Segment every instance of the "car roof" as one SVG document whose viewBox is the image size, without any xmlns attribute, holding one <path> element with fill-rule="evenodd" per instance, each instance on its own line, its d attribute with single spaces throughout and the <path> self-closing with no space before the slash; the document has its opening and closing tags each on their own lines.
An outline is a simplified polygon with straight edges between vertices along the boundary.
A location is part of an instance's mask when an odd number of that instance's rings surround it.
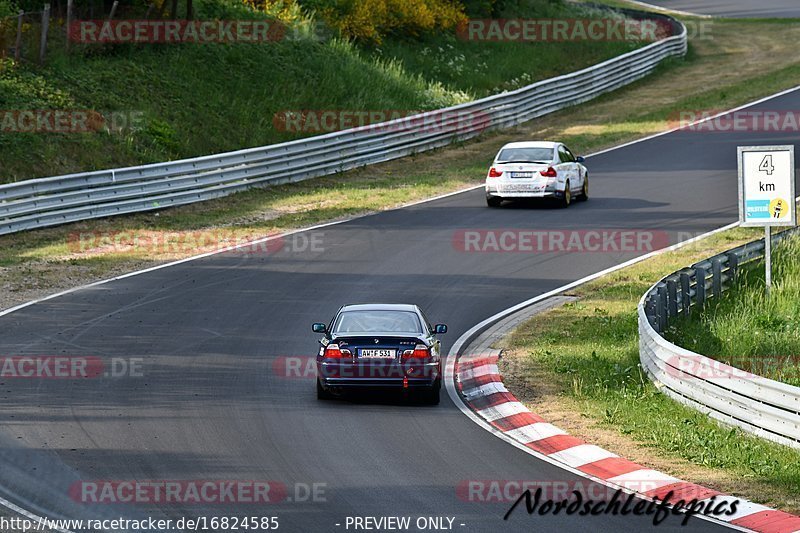
<svg viewBox="0 0 800 533">
<path fill-rule="evenodd" d="M 416 305 L 410 304 L 394 304 L 372 303 L 367 304 L 349 304 L 342 307 L 340 311 L 357 311 L 382 310 L 405 311 L 409 311 L 416 312 L 418 309 Z"/>
<path fill-rule="evenodd" d="M 523 141 L 521 142 L 515 142 L 509 143 L 503 146 L 502 149 L 509 148 L 548 148 L 552 149 L 561 144 L 562 143 L 550 141 Z"/>
</svg>

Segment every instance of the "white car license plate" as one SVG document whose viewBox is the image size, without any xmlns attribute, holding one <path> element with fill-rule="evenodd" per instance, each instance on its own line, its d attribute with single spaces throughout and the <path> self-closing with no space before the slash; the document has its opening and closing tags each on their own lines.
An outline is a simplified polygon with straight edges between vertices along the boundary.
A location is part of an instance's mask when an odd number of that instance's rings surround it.
<svg viewBox="0 0 800 533">
<path fill-rule="evenodd" d="M 359 356 L 362 358 L 394 358 L 396 354 L 396 350 L 386 349 L 361 349 Z"/>
<path fill-rule="evenodd" d="M 532 178 L 533 176 L 533 172 L 511 172 L 511 178 Z"/>
<path fill-rule="evenodd" d="M 501 192 L 511 193 L 518 192 L 538 192 L 543 190 L 543 186 L 536 185 L 532 184 L 513 184 L 511 185 L 506 185 L 501 187 Z"/>
</svg>

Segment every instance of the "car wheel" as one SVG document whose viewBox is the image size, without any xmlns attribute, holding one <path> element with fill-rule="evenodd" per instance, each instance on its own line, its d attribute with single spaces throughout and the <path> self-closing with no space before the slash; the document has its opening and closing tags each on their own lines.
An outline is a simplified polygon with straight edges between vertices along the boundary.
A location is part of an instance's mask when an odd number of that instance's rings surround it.
<svg viewBox="0 0 800 533">
<path fill-rule="evenodd" d="M 316 381 L 316 391 L 318 400 L 328 400 L 333 398 L 333 396 L 330 392 L 323 388 L 318 378 Z"/>
<path fill-rule="evenodd" d="M 438 405 L 440 402 L 441 383 L 438 379 L 434 384 L 430 390 L 426 390 L 422 399 L 426 405 Z"/>
<path fill-rule="evenodd" d="M 565 188 L 563 197 L 561 200 L 561 207 L 566 208 L 571 204 L 572 200 L 572 195 L 569 180 L 565 184 Z"/>
<path fill-rule="evenodd" d="M 493 196 L 488 196 L 486 197 L 487 205 L 490 207 L 500 207 L 502 203 L 502 198 Z"/>
<path fill-rule="evenodd" d="M 584 182 L 580 199 L 582 200 L 580 201 L 587 201 L 589 198 L 589 178 L 588 174 L 584 177 Z"/>
</svg>

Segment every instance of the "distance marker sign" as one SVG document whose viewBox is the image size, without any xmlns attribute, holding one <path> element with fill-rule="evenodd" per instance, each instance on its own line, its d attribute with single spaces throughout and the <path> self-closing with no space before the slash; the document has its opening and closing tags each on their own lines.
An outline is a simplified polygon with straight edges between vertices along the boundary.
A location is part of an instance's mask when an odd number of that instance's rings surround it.
<svg viewBox="0 0 800 533">
<path fill-rule="evenodd" d="M 796 226 L 795 193 L 795 173 L 794 146 L 766 146 L 738 147 L 739 174 L 740 182 L 739 190 L 740 198 L 740 222 L 742 226 Z"/>
</svg>

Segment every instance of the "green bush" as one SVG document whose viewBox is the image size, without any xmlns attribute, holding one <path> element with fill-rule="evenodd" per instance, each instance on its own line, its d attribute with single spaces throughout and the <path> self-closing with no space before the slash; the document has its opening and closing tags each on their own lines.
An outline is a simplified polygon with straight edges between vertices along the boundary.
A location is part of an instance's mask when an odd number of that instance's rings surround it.
<svg viewBox="0 0 800 533">
<path fill-rule="evenodd" d="M 338 31 L 342 37 L 365 42 L 381 43 L 385 36 L 391 35 L 417 36 L 423 33 L 452 29 L 465 18 L 463 5 L 455 0 L 304 0 L 302 3 L 305 8 L 312 10 L 324 19 L 327 24 Z"/>
<path fill-rule="evenodd" d="M 13 1 L 9 0 L 0 0 L 0 19 L 11 16 L 16 15 L 18 9 Z"/>
<path fill-rule="evenodd" d="M 16 20 L 13 16 L 17 11 L 16 6 L 9 0 L 0 0 L 0 59 L 3 55 L 3 52 L 9 49 L 13 44 L 16 32 Z"/>
<path fill-rule="evenodd" d="M 225 20 L 234 19 L 238 20 L 243 19 L 248 20 L 262 18 L 259 14 L 245 4 L 240 0 L 195 0 L 193 3 L 197 19 Z"/>
</svg>

